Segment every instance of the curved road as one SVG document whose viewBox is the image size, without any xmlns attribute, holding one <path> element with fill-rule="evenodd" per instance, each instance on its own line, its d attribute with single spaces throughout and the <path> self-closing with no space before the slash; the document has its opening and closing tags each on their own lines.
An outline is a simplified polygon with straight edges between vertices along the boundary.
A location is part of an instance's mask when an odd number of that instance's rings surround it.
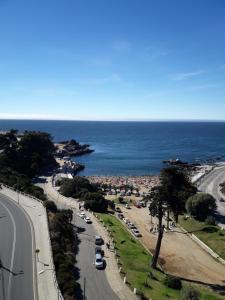
<svg viewBox="0 0 225 300">
<path fill-rule="evenodd" d="M 78 234 L 78 237 L 80 241 L 79 246 L 79 250 L 76 256 L 77 263 L 76 264 L 79 279 L 76 281 L 80 284 L 80 289 L 78 290 L 76 295 L 78 300 L 83 300 L 85 295 L 85 300 L 119 300 L 119 299 L 110 286 L 108 281 L 104 270 L 97 270 L 94 265 L 95 248 L 94 237 L 97 233 L 94 228 L 92 224 L 86 224 L 84 220 L 77 215 L 77 211 L 73 208 L 74 215 L 73 224 L 82 229 Z M 52 186 L 51 181 L 51 177 L 41 177 L 42 182 L 46 180 L 46 183 L 38 183 L 37 185 L 43 188 L 45 192 L 50 200 L 55 201 L 57 207 L 61 209 L 68 208 L 65 204 L 65 200 L 61 201 L 61 197 Z"/>
<path fill-rule="evenodd" d="M 34 284 L 33 263 L 33 259 L 32 255 L 33 251 L 32 239 L 33 241 L 31 224 L 23 210 L 16 204 L 7 197 L 0 193 L 0 258 L 3 267 L 0 270 L 0 300 L 16 300 L 20 299 L 27 300 L 35 300 L 36 288 Z"/>
<path fill-rule="evenodd" d="M 225 202 L 221 202 L 220 200 L 221 198 L 225 199 L 225 197 L 220 191 L 220 187 L 219 185 L 223 182 L 225 182 L 225 166 L 221 166 L 223 167 L 217 167 L 202 179 L 198 187 L 199 191 L 205 192 L 211 194 L 217 201 L 217 207 L 219 222 L 224 228 L 225 226 Z"/>
</svg>

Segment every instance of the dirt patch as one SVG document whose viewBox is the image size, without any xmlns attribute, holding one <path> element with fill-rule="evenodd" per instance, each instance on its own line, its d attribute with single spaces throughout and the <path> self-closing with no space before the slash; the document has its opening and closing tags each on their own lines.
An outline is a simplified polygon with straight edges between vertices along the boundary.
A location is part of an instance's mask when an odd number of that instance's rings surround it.
<svg viewBox="0 0 225 300">
<path fill-rule="evenodd" d="M 175 228 L 174 232 L 170 231 L 164 233 L 164 237 L 162 243 L 160 255 L 160 263 L 165 271 L 174 275 L 189 279 L 207 283 L 224 285 L 225 271 L 225 266 L 221 264 L 211 256 L 178 228 Z M 139 209 L 135 207 L 129 210 L 122 208 L 124 215 L 132 221 L 138 228 L 142 234 L 141 242 L 153 253 L 157 238 L 157 234 L 150 233 L 150 229 L 152 225 L 148 209 L 144 208 Z M 153 222 L 157 222 L 153 217 Z"/>
</svg>

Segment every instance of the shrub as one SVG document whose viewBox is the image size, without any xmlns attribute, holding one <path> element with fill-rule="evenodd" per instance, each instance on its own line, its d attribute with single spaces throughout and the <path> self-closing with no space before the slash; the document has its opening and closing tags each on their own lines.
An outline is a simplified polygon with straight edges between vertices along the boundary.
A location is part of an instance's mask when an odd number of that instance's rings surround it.
<svg viewBox="0 0 225 300">
<path fill-rule="evenodd" d="M 206 219 L 206 223 L 209 225 L 216 225 L 216 222 L 214 217 L 212 216 L 208 216 Z"/>
<path fill-rule="evenodd" d="M 106 212 L 107 210 L 108 205 L 108 201 L 102 196 L 103 195 L 97 192 L 96 192 L 94 193 L 90 193 L 86 194 L 83 200 L 84 200 L 84 205 L 85 209 L 89 209 L 96 212 Z"/>
<path fill-rule="evenodd" d="M 201 221 L 203 221 L 210 215 L 215 211 L 216 207 L 216 200 L 211 195 L 204 193 L 198 193 L 188 199 L 186 203 L 186 208 L 189 214 L 190 214 L 197 219 Z"/>
<path fill-rule="evenodd" d="M 177 277 L 171 275 L 167 275 L 164 279 L 164 285 L 168 286 L 167 287 L 179 290 L 182 288 L 182 284 L 181 280 Z"/>
<path fill-rule="evenodd" d="M 96 185 L 90 183 L 87 179 L 82 177 L 77 176 L 72 179 L 63 179 L 61 182 L 60 189 L 60 193 L 67 197 L 79 198 L 80 196 L 84 197 L 88 192 L 96 192 L 97 190 L 97 186 L 94 186 Z"/>
<path fill-rule="evenodd" d="M 123 197 L 119 196 L 121 197 L 118 197 L 118 199 L 119 203 L 123 203 L 124 200 Z"/>
<path fill-rule="evenodd" d="M 55 213 L 57 212 L 57 207 L 55 203 L 53 202 L 55 201 L 48 201 L 50 200 L 44 202 L 44 206 L 45 206 L 47 210 L 52 212 Z"/>
<path fill-rule="evenodd" d="M 181 294 L 181 300 L 199 300 L 200 298 L 200 292 L 197 290 L 192 286 L 187 286 L 183 288 Z"/>
<path fill-rule="evenodd" d="M 108 205 L 113 211 L 115 209 L 115 205 L 114 201 L 110 200 L 108 201 Z"/>
</svg>

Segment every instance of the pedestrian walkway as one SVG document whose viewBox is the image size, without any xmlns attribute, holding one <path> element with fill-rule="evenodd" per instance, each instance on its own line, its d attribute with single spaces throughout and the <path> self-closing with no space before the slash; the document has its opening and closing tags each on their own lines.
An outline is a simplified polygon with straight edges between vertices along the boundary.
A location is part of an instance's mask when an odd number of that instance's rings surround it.
<svg viewBox="0 0 225 300">
<path fill-rule="evenodd" d="M 11 189 L 3 186 L 1 193 L 9 197 L 10 200 L 15 202 L 20 205 L 28 216 L 32 223 L 34 234 L 34 249 L 35 253 L 33 254 L 34 260 L 34 264 L 36 283 L 37 283 L 38 295 L 37 299 L 40 300 L 64 300 L 59 289 L 58 290 L 58 285 L 56 280 L 53 260 L 52 256 L 48 225 L 46 210 L 42 204 L 42 203 L 22 193 L 18 193 Z"/>
</svg>

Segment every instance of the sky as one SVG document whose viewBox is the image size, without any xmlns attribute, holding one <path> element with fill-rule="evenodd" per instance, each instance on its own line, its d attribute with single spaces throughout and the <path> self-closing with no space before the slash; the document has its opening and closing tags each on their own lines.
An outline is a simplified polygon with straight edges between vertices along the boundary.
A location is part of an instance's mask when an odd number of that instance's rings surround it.
<svg viewBox="0 0 225 300">
<path fill-rule="evenodd" d="M 0 0 L 0 118 L 29 119 L 116 120 L 225 120 L 225 0 L 219 0 L 63 0 Z"/>
</svg>

